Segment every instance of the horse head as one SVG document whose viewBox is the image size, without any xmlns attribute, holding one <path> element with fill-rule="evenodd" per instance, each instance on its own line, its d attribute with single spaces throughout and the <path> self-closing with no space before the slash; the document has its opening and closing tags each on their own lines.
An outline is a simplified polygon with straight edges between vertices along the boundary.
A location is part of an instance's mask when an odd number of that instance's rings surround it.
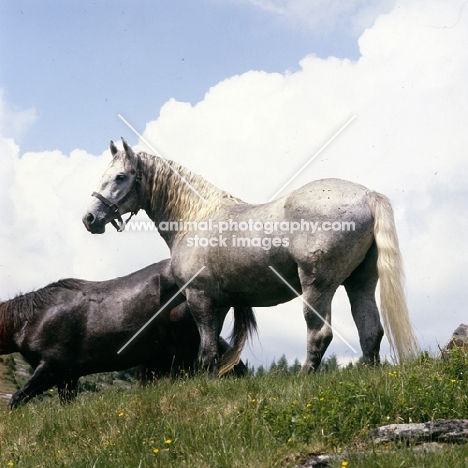
<svg viewBox="0 0 468 468">
<path fill-rule="evenodd" d="M 141 205 L 141 195 L 142 163 L 140 158 L 122 137 L 123 150 L 119 151 L 113 141 L 110 142 L 110 149 L 113 159 L 101 179 L 98 189 L 92 193 L 92 199 L 82 220 L 87 230 L 94 234 L 104 233 L 106 224 L 110 222 L 119 232 L 124 230 L 125 224 L 120 216 L 126 213 L 131 213 L 131 217 L 138 211 Z"/>
</svg>

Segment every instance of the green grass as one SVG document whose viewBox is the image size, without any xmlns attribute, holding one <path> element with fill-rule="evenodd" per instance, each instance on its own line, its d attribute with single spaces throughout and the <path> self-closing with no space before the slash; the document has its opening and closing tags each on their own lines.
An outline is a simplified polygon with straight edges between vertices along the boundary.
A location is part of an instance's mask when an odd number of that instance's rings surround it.
<svg viewBox="0 0 468 468">
<path fill-rule="evenodd" d="M 117 389 L 110 387 L 99 393 L 82 394 L 71 404 L 62 407 L 56 398 L 33 401 L 15 411 L 0 410 L 0 466 L 39 467 L 228 467 L 261 467 L 294 466 L 315 453 L 337 453 L 341 455 L 331 466 L 341 467 L 341 460 L 348 460 L 348 467 L 447 466 L 468 466 L 468 448 L 463 445 L 448 445 L 432 454 L 398 443 L 375 446 L 368 434 L 376 426 L 398 422 L 419 422 L 444 418 L 463 418 L 468 416 L 468 362 L 465 354 L 456 351 L 449 361 L 441 361 L 424 354 L 417 360 L 400 366 L 383 365 L 377 368 L 356 367 L 319 373 L 306 376 L 278 371 L 241 379 L 210 380 L 203 376 L 171 382 L 164 380 L 146 388 Z"/>
<path fill-rule="evenodd" d="M 11 355 L 8 356 L 0 357 L 0 393 L 12 393 L 16 390 L 14 374 L 13 370 L 15 365 L 14 357 Z"/>
</svg>

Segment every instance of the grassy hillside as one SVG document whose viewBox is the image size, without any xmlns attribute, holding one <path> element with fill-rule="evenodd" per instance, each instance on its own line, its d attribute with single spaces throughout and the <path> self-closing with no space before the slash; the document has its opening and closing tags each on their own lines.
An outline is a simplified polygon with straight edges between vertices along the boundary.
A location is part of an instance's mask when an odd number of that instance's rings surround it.
<svg viewBox="0 0 468 468">
<path fill-rule="evenodd" d="M 460 352 L 447 361 L 439 361 L 424 354 L 416 361 L 399 366 L 384 365 L 378 368 L 353 367 L 305 376 L 279 370 L 243 379 L 210 380 L 203 376 L 172 382 L 165 380 L 146 388 L 135 386 L 129 389 L 110 387 L 101 392 L 81 394 L 74 403 L 62 407 L 56 398 L 33 401 L 16 411 L 0 410 L 0 466 L 41 467 L 207 467 L 258 467 L 295 466 L 315 453 L 329 452 L 341 454 L 332 466 L 343 467 L 451 466 L 468 467 L 468 448 L 464 445 L 448 445 L 434 452 L 417 451 L 414 447 L 395 444 L 375 447 L 369 436 L 369 431 L 376 426 L 397 422 L 420 422 L 443 418 L 464 418 L 468 416 L 468 368 L 466 355 Z"/>
<path fill-rule="evenodd" d="M 0 407 L 8 402 L 10 396 L 16 389 L 14 378 L 11 367 L 8 365 L 8 361 L 12 361 L 10 356 L 4 356 L 0 358 Z"/>
</svg>

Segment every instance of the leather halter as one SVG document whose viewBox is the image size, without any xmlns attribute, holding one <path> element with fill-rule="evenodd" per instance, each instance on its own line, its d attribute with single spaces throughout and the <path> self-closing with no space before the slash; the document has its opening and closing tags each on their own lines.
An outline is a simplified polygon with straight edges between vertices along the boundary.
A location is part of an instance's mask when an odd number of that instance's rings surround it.
<svg viewBox="0 0 468 468">
<path fill-rule="evenodd" d="M 119 233 L 125 230 L 125 226 L 132 217 L 137 214 L 140 208 L 140 193 L 142 176 L 141 161 L 140 157 L 136 155 L 137 159 L 137 169 L 135 178 L 127 193 L 122 196 L 119 200 L 113 202 L 97 192 L 93 192 L 91 195 L 95 197 L 108 206 L 115 216 L 110 222 Z M 119 209 L 119 205 L 125 203 L 132 193 L 135 188 L 138 200 L 138 206 L 136 210 L 132 211 L 126 221 L 123 221 Z M 119 222 L 117 224 L 116 218 Z"/>
</svg>

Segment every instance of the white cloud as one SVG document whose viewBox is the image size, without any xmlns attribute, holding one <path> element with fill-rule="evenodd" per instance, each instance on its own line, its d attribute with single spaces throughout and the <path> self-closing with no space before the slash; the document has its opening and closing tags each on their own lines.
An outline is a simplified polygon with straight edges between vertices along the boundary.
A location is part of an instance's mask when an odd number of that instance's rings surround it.
<svg viewBox="0 0 468 468">
<path fill-rule="evenodd" d="M 467 168 L 468 75 L 468 14 L 460 10 L 462 1 L 432 0 L 424 3 L 408 0 L 380 18 L 358 40 L 362 57 L 355 62 L 333 58 L 325 60 L 312 56 L 304 57 L 297 72 L 273 73 L 253 71 L 227 79 L 210 89 L 202 101 L 196 105 L 170 100 L 162 108 L 158 119 L 148 123 L 144 135 L 165 156 L 180 162 L 231 193 L 253 203 L 264 202 L 354 114 L 357 118 L 284 192 L 288 192 L 316 178 L 339 177 L 359 182 L 390 196 L 393 200 L 405 263 L 410 310 L 422 344 L 436 349 L 436 343 L 444 343 L 453 329 L 463 320 L 468 295 L 463 283 L 467 261 Z M 156 233 L 118 234 L 110 227 L 104 236 L 92 236 L 82 227 L 81 218 L 89 198 L 109 160 L 108 152 L 95 156 L 78 149 L 67 156 L 58 151 L 21 154 L 13 139 L 0 138 L 2 161 L 0 206 L 2 210 L 0 278 L 0 297 L 6 298 L 65 276 L 103 279 L 125 274 L 168 256 L 168 250 Z M 305 326 L 298 301 L 282 306 L 258 311 L 262 344 L 256 344 L 252 354 L 259 363 L 285 353 L 292 359 L 305 356 Z M 334 303 L 334 326 L 357 348 L 359 341 L 342 291 Z M 354 357 L 336 337 L 329 351 L 349 357 Z M 0 122 L 8 122 L 10 110 L 0 103 Z M 278 7 L 293 8 L 293 2 L 269 3 Z M 305 3 L 297 2 L 294 8 L 304 8 Z"/>
</svg>

